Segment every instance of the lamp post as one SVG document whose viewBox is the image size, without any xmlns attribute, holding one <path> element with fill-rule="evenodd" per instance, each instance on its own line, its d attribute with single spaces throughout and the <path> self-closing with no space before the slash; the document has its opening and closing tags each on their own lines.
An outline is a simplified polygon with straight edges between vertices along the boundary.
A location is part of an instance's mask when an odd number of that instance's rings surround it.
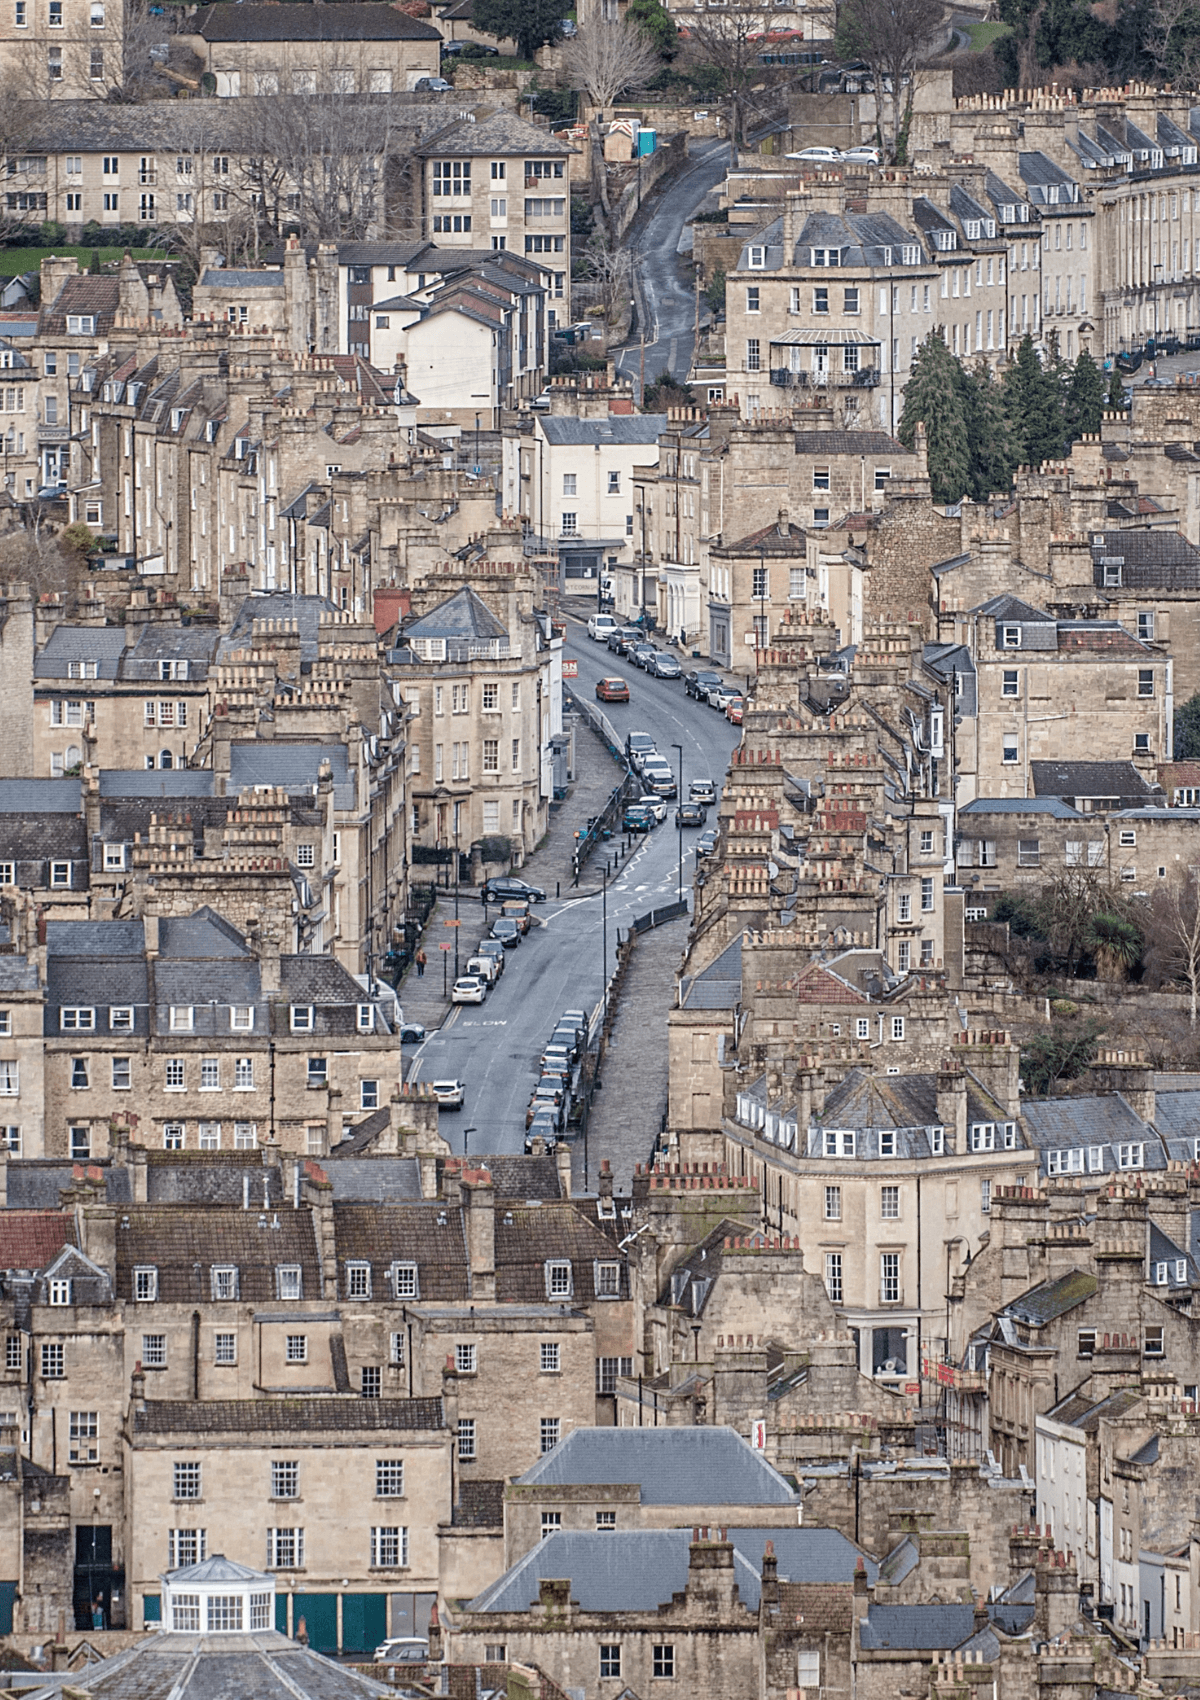
<svg viewBox="0 0 1200 1700">
<path fill-rule="evenodd" d="M 455 980 L 459 978 L 459 882 L 460 876 L 459 839 L 460 821 L 459 816 L 460 804 L 456 802 L 452 805 L 453 811 L 454 863 L 454 962 Z"/>
<path fill-rule="evenodd" d="M 477 478 L 480 474 L 480 423 L 481 415 L 479 411 L 475 412 L 475 456 L 474 471 Z"/>
<path fill-rule="evenodd" d="M 463 1153 L 465 1161 L 468 1154 L 468 1141 L 471 1134 L 477 1133 L 478 1129 L 474 1126 L 470 1126 L 464 1129 L 464 1149 Z"/>
<path fill-rule="evenodd" d="M 678 900 L 683 902 L 682 862 L 683 861 L 682 842 L 683 825 L 680 812 L 684 800 L 683 779 L 683 747 L 681 743 L 675 743 L 670 746 L 679 754 L 678 772 L 678 793 L 676 814 L 678 837 Z"/>
</svg>

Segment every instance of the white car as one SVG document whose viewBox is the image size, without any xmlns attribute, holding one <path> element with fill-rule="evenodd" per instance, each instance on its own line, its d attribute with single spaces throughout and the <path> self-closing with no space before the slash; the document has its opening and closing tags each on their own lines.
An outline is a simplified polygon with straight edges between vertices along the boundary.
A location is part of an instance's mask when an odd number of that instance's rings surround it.
<svg viewBox="0 0 1200 1700">
<path fill-rule="evenodd" d="M 790 153 L 785 157 L 795 160 L 813 163 L 839 163 L 843 157 L 841 151 L 836 148 L 815 146 L 794 153 Z"/>
<path fill-rule="evenodd" d="M 841 157 L 844 162 L 855 163 L 866 163 L 878 166 L 881 162 L 881 156 L 878 149 L 868 146 L 858 146 L 845 151 Z"/>
<path fill-rule="evenodd" d="M 617 622 L 611 614 L 597 613 L 589 618 L 587 627 L 589 636 L 593 641 L 606 642 L 609 633 L 617 629 Z"/>
<path fill-rule="evenodd" d="M 461 1004 L 482 1004 L 486 999 L 487 987 L 483 979 L 475 976 L 467 976 L 456 980 L 452 989 L 451 998 L 452 1003 Z"/>
<path fill-rule="evenodd" d="M 667 805 L 658 795 L 645 795 L 637 798 L 637 804 L 653 812 L 656 823 L 660 824 L 665 820 L 667 812 Z"/>
<path fill-rule="evenodd" d="M 463 1083 L 456 1079 L 433 1080 L 432 1086 L 440 1108 L 451 1109 L 463 1109 L 465 1095 Z"/>
<path fill-rule="evenodd" d="M 429 1653 L 428 1642 L 420 1638 L 399 1637 L 385 1641 L 376 1648 L 374 1654 L 374 1663 L 422 1663 L 428 1660 Z"/>
</svg>

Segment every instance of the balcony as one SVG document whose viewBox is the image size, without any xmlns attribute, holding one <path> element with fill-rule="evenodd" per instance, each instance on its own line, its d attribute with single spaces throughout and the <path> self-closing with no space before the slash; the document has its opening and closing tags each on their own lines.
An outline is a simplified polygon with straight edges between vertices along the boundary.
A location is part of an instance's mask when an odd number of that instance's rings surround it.
<svg viewBox="0 0 1200 1700">
<path fill-rule="evenodd" d="M 810 374 L 806 371 L 800 370 L 795 371 L 785 368 L 771 368 L 770 373 L 770 382 L 773 387 L 784 388 L 806 388 L 809 383 Z"/>
</svg>

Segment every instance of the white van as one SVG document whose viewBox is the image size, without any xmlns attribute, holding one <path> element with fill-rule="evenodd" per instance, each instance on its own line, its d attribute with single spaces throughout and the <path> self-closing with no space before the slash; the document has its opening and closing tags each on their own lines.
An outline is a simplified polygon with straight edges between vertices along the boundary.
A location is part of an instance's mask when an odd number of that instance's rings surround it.
<svg viewBox="0 0 1200 1700">
<path fill-rule="evenodd" d="M 609 634 L 617 628 L 617 622 L 611 614 L 597 613 L 588 619 L 588 630 L 589 636 L 593 641 L 606 642 Z"/>
</svg>

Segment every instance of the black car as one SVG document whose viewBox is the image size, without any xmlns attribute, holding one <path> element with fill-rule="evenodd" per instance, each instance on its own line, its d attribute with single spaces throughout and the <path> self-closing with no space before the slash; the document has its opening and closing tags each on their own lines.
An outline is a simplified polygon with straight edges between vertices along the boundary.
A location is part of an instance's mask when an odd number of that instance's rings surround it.
<svg viewBox="0 0 1200 1700">
<path fill-rule="evenodd" d="M 680 804 L 675 813 L 675 823 L 677 827 L 702 827 L 706 824 L 707 812 L 704 806 L 694 802 L 686 802 Z"/>
<path fill-rule="evenodd" d="M 695 848 L 697 857 L 712 855 L 715 849 L 718 837 L 718 832 L 714 827 L 706 830 L 696 842 Z"/>
<path fill-rule="evenodd" d="M 701 670 L 685 673 L 685 689 L 688 696 L 707 701 L 709 690 L 721 685 L 723 681 L 719 673 L 711 670 Z"/>
<path fill-rule="evenodd" d="M 498 876 L 485 882 L 481 894 L 483 904 L 523 899 L 534 902 L 543 902 L 547 896 L 544 890 L 512 876 Z"/>
</svg>

